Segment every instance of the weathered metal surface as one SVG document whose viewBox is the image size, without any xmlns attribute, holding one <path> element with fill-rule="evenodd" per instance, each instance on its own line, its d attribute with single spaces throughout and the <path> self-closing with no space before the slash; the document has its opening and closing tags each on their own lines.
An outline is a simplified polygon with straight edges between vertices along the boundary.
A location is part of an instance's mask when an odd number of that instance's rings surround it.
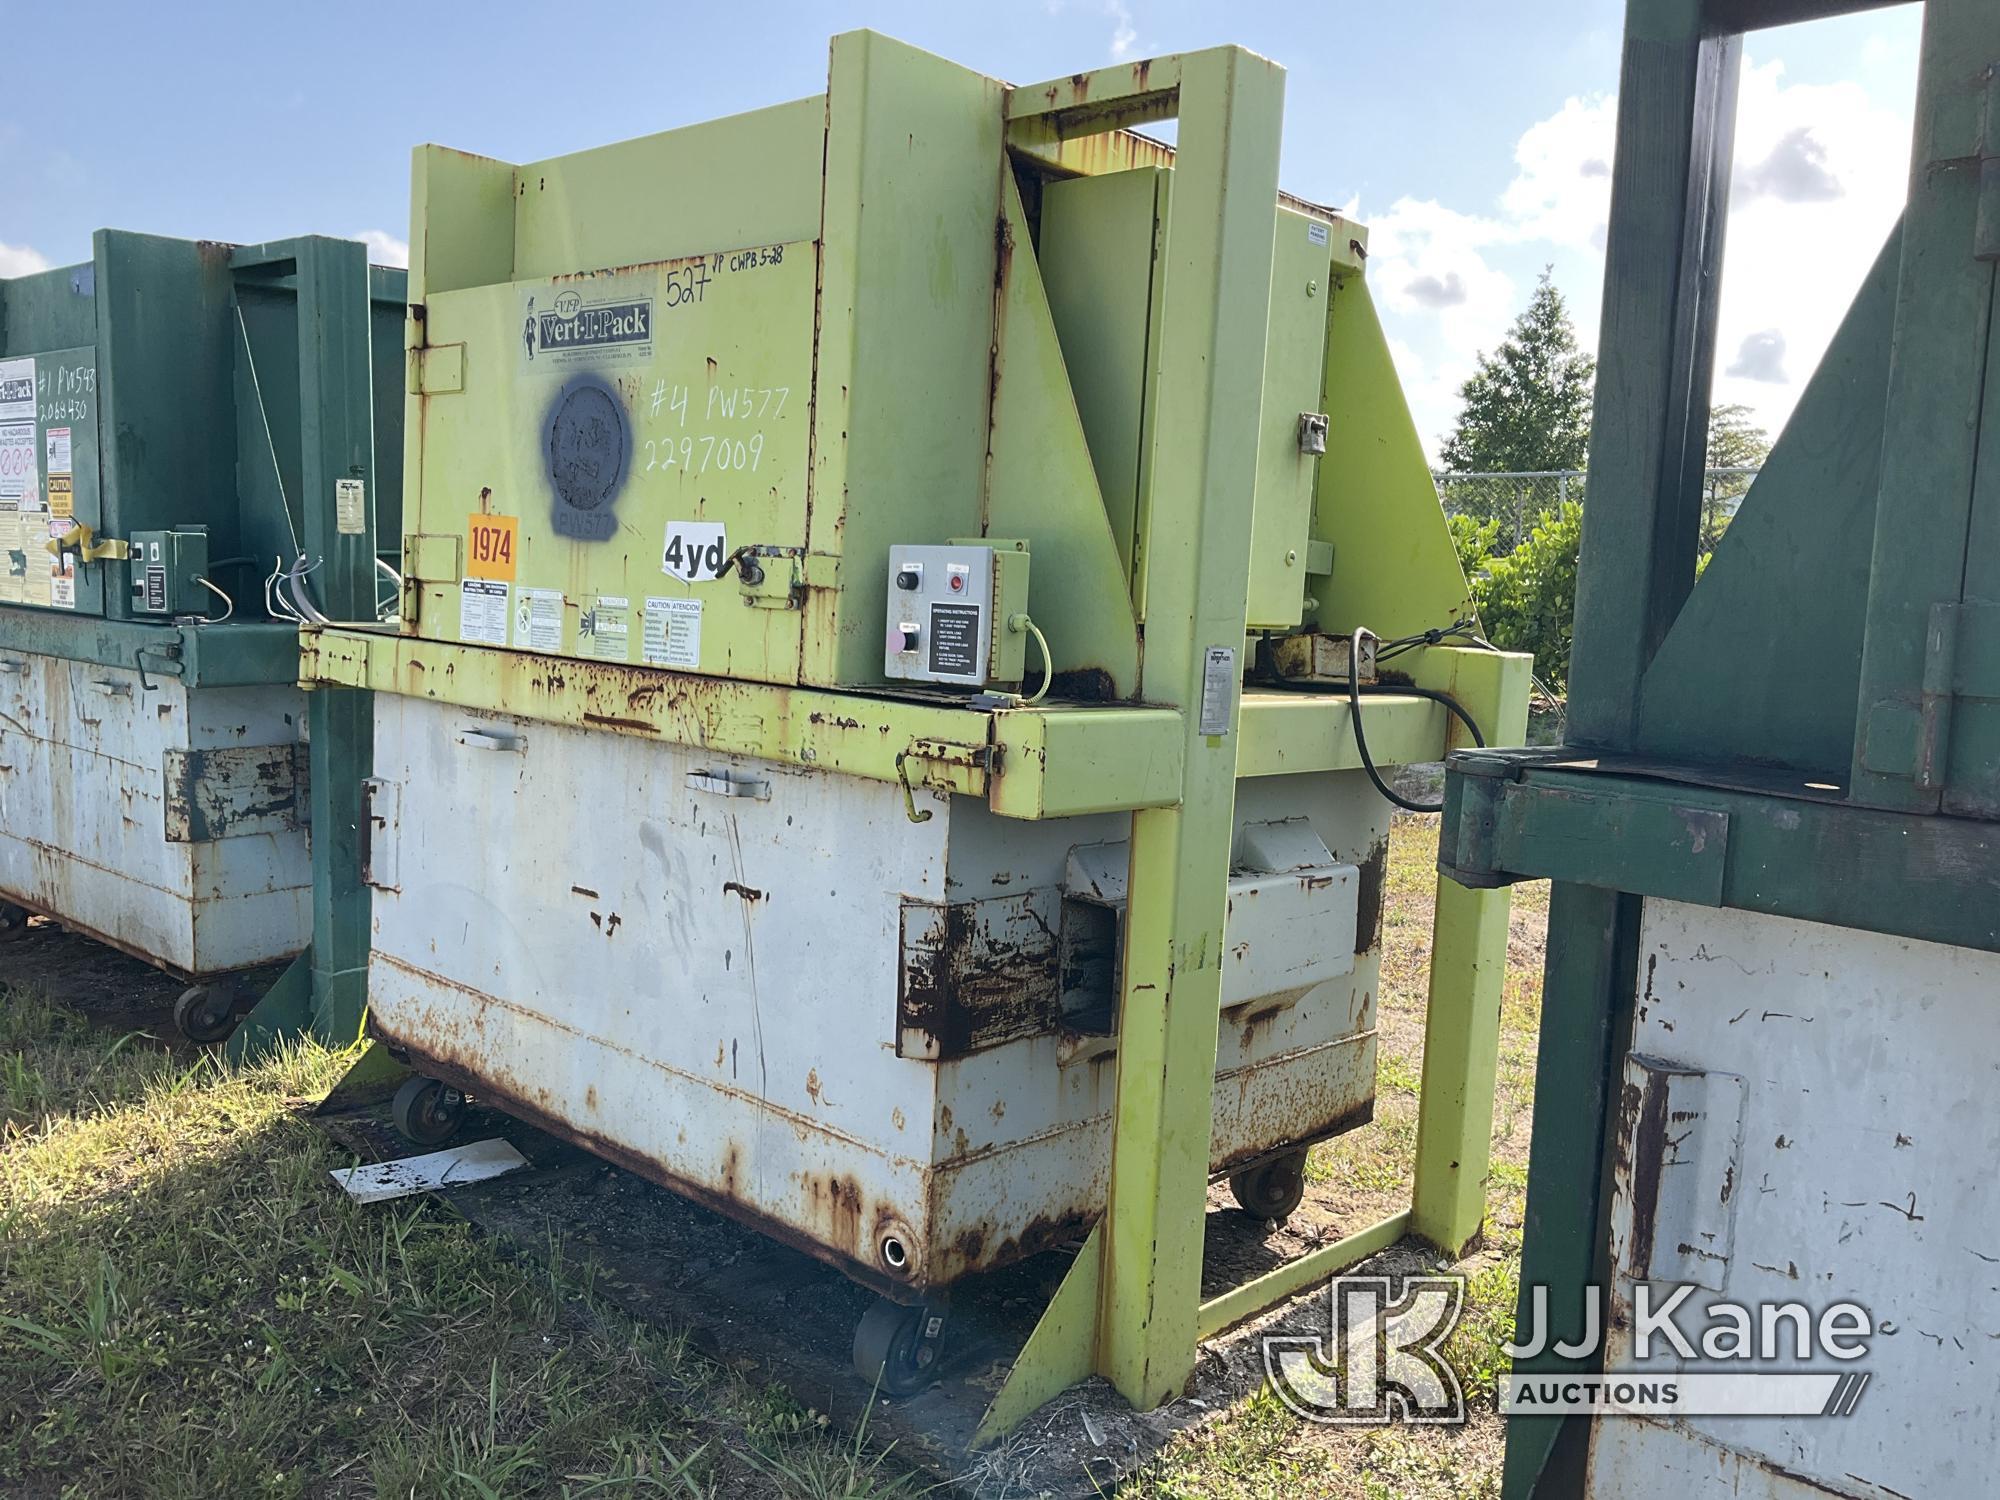
<svg viewBox="0 0 2000 1500">
<path fill-rule="evenodd" d="M 1666 1362 L 1692 1373 L 1743 1368 L 1741 1360 L 1677 1357 L 1663 1340 L 1639 1358 L 1628 1308 L 1634 1282 L 1646 1278 L 1696 1287 L 1675 1318 L 1682 1329 L 1706 1328 L 1711 1303 L 1854 1302 L 1869 1310 L 1876 1330 L 1863 1361 L 1786 1361 L 1786 1368 L 1868 1371 L 1872 1380 L 1857 1418 L 1687 1417 L 1669 1427 L 1625 1420 L 1594 1423 L 1592 1494 L 1614 1496 L 1679 1493 L 1669 1475 L 1730 1473 L 1740 1494 L 1960 1495 L 1980 1492 L 2000 1430 L 2000 1374 L 1983 1263 L 2000 1230 L 1985 1166 L 2000 1145 L 2000 1127 L 1980 1108 L 2000 1042 L 2000 1022 L 1991 1003 L 2000 972 L 1993 955 L 1781 918 L 1649 899 L 1642 918 L 1632 1053 L 1615 1131 L 1608 1367 L 1644 1370 Z"/>
<path fill-rule="evenodd" d="M 0 893 L 183 975 L 225 972 L 289 956 L 307 945 L 310 876 L 306 837 L 290 814 L 271 811 L 225 838 L 207 821 L 248 812 L 265 786 L 258 771 L 291 754 L 272 743 L 297 734 L 304 696 L 291 686 L 184 689 L 177 679 L 152 676 L 144 687 L 136 670 L 46 656 L 8 655 L 21 669 L 0 673 Z M 190 770 L 206 765 L 223 771 L 219 782 Z"/>
<path fill-rule="evenodd" d="M 990 712 L 945 695 L 865 696 L 697 676 L 648 668 L 493 651 L 349 630 L 307 630 L 300 636 L 300 680 L 422 698 L 458 707 L 767 759 L 823 770 L 990 798 L 995 812 L 1029 819 L 1161 805 L 1177 794 L 1172 774 L 1180 755 L 1178 713 L 1133 705 L 1094 707 L 1055 703 Z"/>
<path fill-rule="evenodd" d="M 1277 674 L 1287 680 L 1345 685 L 1353 672 L 1354 637 L 1314 630 L 1278 637 L 1270 643 L 1270 665 Z M 1376 681 L 1375 637 L 1362 637 L 1361 680 L 1364 684 Z"/>
<path fill-rule="evenodd" d="M 1063 1046 L 1055 921 L 1071 840 L 1102 841 L 1125 822 L 1118 814 L 1026 824 L 957 800 L 912 826 L 892 785 L 559 726 L 478 716 L 416 698 L 379 698 L 367 861 L 377 886 L 369 990 L 375 1028 L 439 1071 L 593 1150 L 807 1248 L 876 1286 L 916 1289 L 1001 1264 L 1074 1235 L 1102 1211 L 1116 1052 Z M 1269 996 L 1246 996 L 1226 1028 L 1215 1084 L 1213 1154 L 1218 1169 L 1367 1119 L 1372 1098 L 1374 954 L 1355 957 L 1350 930 L 1335 933 L 1330 983 L 1289 975 Z M 1269 782 L 1269 805 L 1307 810 L 1324 848 L 1371 849 L 1384 830 L 1345 787 Z M 689 788 L 688 773 L 725 764 L 770 785 L 769 798 L 726 797 Z M 1345 901 L 1351 930 L 1353 895 L 1310 873 L 1265 877 Z M 574 817 L 580 789 L 592 815 Z"/>
<path fill-rule="evenodd" d="M 905 901 L 902 907 L 897 1054 L 941 1061 L 1018 1038 L 1053 1033 L 1061 1018 L 1061 960 L 1057 939 L 1058 893 L 1044 891 L 948 903 Z"/>
<path fill-rule="evenodd" d="M 308 772 L 302 746 L 295 741 L 277 745 L 233 745 L 207 749 L 166 748 L 162 754 L 165 836 L 169 842 L 204 842 L 253 834 L 294 831 L 306 825 Z"/>
<path fill-rule="evenodd" d="M 1617 760 L 1553 760 L 1546 750 L 1455 755 L 1440 848 L 1440 866 L 1470 884 L 1553 877 L 1607 889 L 1699 901 L 2000 952 L 2000 840 L 1988 823 L 1953 818 L 1917 818 L 1851 805 L 1793 778 L 1778 794 L 1752 789 L 1755 768 L 1630 766 Z"/>
</svg>

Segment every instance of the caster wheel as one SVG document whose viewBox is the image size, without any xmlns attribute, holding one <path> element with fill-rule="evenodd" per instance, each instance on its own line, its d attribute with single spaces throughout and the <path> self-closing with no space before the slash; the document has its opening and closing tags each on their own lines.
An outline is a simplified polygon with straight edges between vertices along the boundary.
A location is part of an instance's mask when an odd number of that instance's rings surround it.
<svg viewBox="0 0 2000 1500">
<path fill-rule="evenodd" d="M 173 1015 L 176 1026 L 187 1039 L 202 1044 L 215 1044 L 227 1039 L 236 1027 L 235 994 L 230 986 L 219 984 L 193 986 L 183 991 L 175 1003 Z"/>
<path fill-rule="evenodd" d="M 0 941 L 16 938 L 26 932 L 31 915 L 29 909 L 12 902 L 0 901 Z"/>
<path fill-rule="evenodd" d="M 901 1397 L 912 1395 L 926 1388 L 936 1377 L 946 1310 L 939 1304 L 907 1306 L 880 1297 L 870 1308 L 857 1325 L 853 1346 L 853 1362 L 856 1373 L 882 1394 Z"/>
<path fill-rule="evenodd" d="M 392 1123 L 397 1131 L 414 1144 L 432 1146 L 442 1144 L 456 1132 L 463 1120 L 466 1109 L 466 1095 L 437 1079 L 418 1076 L 405 1081 L 396 1094 L 392 1106 Z"/>
<path fill-rule="evenodd" d="M 1302 1150 L 1266 1161 L 1232 1175 L 1229 1180 L 1232 1194 L 1245 1212 L 1258 1219 L 1284 1221 L 1295 1211 L 1303 1200 L 1305 1186 L 1304 1173 L 1306 1153 Z"/>
</svg>

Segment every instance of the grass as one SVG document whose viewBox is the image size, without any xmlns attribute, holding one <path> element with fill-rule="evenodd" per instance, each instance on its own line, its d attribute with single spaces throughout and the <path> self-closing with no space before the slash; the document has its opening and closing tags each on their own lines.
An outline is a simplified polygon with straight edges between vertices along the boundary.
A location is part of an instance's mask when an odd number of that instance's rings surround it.
<svg viewBox="0 0 2000 1500">
<path fill-rule="evenodd" d="M 10 983 L 0 946 L 0 1494 L 27 1497 L 253 1497 L 782 1496 L 810 1500 L 914 1500 L 926 1487 L 866 1430 L 839 1431 L 776 1387 L 756 1386 L 660 1329 L 632 1321 L 595 1295 L 595 1267 L 571 1253 L 554 1225 L 546 1258 L 514 1259 L 426 1200 L 360 1207 L 332 1188 L 326 1172 L 351 1160 L 306 1117 L 350 1059 L 308 1044 L 249 1070 L 56 1002 L 33 984 Z M 1463 1429 L 1346 1430 L 1305 1425 L 1266 1392 L 1177 1440 L 1124 1489 L 1134 1497 L 1477 1497 L 1497 1494 L 1499 1438 L 1489 1399 L 1516 1287 L 1545 894 L 1520 890 L 1506 991 L 1489 1228 L 1484 1248 L 1468 1263 L 1470 1313 L 1447 1349 L 1471 1392 L 1489 1395 L 1488 1411 Z M 1308 1175 L 1361 1223 L 1401 1207 L 1413 1158 L 1435 825 L 1406 819 L 1388 871 L 1377 1123 L 1314 1151 Z"/>
<path fill-rule="evenodd" d="M 420 1200 L 361 1208 L 333 1189 L 326 1172 L 350 1160 L 304 1116 L 347 1066 L 347 1056 L 309 1045 L 244 1071 L 140 1033 L 110 1034 L 37 992 L 11 988 L 0 1001 L 0 1493 L 25 1497 L 408 1496 L 429 1497 L 794 1495 L 814 1500 L 914 1495 L 898 1464 L 773 1390 L 760 1389 L 691 1352 L 681 1340 L 621 1317 L 592 1295 L 593 1268 L 555 1253 L 546 1267 L 507 1258 L 438 1206 Z"/>
</svg>

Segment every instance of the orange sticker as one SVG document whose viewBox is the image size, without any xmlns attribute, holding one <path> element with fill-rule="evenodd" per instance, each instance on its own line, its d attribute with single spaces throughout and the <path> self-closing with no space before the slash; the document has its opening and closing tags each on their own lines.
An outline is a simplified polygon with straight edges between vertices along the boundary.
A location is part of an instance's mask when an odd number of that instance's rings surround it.
<svg viewBox="0 0 2000 1500">
<path fill-rule="evenodd" d="M 516 578 L 518 533 L 518 517 L 476 514 L 469 517 L 467 561 L 465 571 L 468 577 L 511 582 Z"/>
</svg>

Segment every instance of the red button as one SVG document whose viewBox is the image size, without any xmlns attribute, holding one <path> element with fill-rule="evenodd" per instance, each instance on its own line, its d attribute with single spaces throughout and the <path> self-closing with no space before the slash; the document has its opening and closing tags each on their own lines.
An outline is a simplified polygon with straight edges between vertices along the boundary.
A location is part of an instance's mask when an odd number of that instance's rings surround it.
<svg viewBox="0 0 2000 1500">
<path fill-rule="evenodd" d="M 964 575 L 954 574 L 950 576 L 950 587 L 952 591 L 962 591 L 964 584 Z"/>
</svg>

